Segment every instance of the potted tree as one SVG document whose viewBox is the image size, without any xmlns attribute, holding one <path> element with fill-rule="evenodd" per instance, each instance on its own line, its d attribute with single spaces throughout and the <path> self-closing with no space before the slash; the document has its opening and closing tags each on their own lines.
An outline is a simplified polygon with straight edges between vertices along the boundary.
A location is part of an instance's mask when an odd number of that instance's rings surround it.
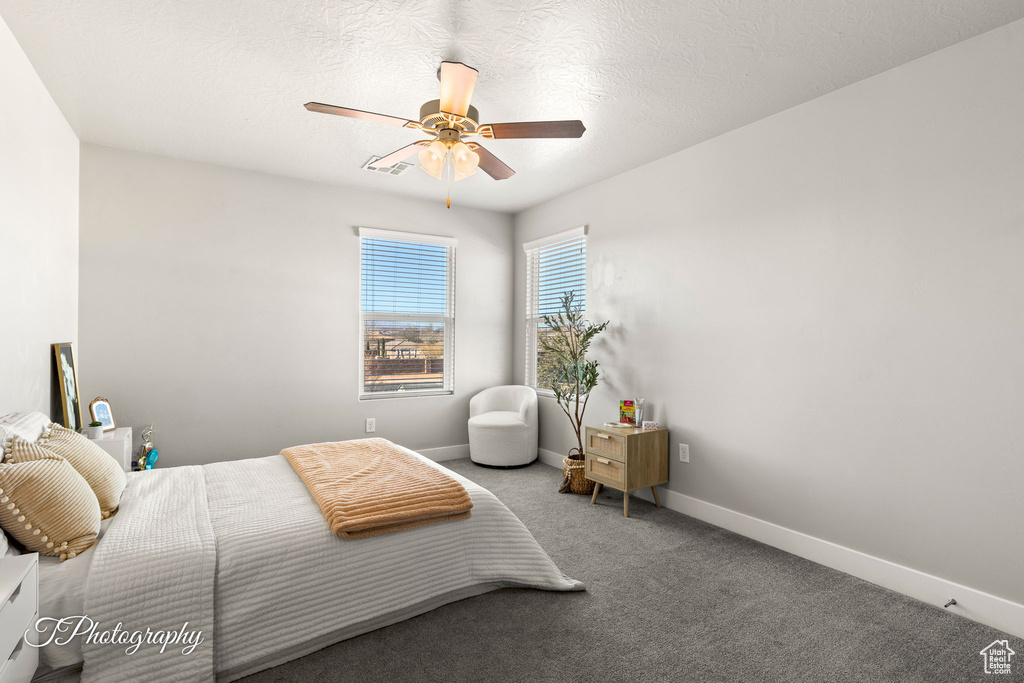
<svg viewBox="0 0 1024 683">
<path fill-rule="evenodd" d="M 574 291 L 560 297 L 560 313 L 541 316 L 546 329 L 537 333 L 542 353 L 538 361 L 538 384 L 542 383 L 551 389 L 558 405 L 570 420 L 578 445 L 571 449 L 564 461 L 564 479 L 559 491 L 586 494 L 592 493 L 594 483 L 584 477 L 585 455 L 583 439 L 583 420 L 590 393 L 597 386 L 599 377 L 598 363 L 586 357 L 592 340 L 608 326 L 608 320 L 597 325 L 584 318 L 581 304 L 575 303 Z"/>
</svg>

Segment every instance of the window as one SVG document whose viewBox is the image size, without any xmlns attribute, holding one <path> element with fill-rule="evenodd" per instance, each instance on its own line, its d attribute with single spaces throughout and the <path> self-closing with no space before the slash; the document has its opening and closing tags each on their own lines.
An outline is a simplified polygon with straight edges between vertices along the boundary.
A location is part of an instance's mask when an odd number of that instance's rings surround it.
<svg viewBox="0 0 1024 683">
<path fill-rule="evenodd" d="M 361 399 L 369 399 L 451 393 L 453 385 L 454 279 L 455 239 L 384 230 L 360 228 L 361 252 Z"/>
<path fill-rule="evenodd" d="M 548 330 L 540 316 L 557 314 L 560 309 L 560 298 L 567 293 L 572 291 L 575 303 L 586 309 L 586 226 L 523 244 L 527 262 L 525 383 L 543 393 L 549 394 L 548 381 L 552 371 L 550 367 L 551 361 L 540 347 L 539 340 Z"/>
</svg>

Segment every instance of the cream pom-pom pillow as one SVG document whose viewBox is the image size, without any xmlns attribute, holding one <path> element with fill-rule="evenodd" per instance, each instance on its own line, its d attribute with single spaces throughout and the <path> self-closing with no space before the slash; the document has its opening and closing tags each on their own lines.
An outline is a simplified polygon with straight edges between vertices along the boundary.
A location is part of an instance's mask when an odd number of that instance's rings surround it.
<svg viewBox="0 0 1024 683">
<path fill-rule="evenodd" d="M 59 556 L 62 561 L 74 557 L 94 544 L 100 529 L 100 507 L 96 496 L 88 483 L 66 459 L 34 444 L 27 444 L 32 451 L 25 453 L 25 460 L 18 462 L 4 461 L 0 466 L 0 527 L 29 551 L 52 556 Z"/>
<path fill-rule="evenodd" d="M 118 461 L 83 435 L 54 423 L 49 425 L 36 444 L 66 459 L 87 481 L 98 499 L 103 520 L 110 517 L 117 511 L 120 499 L 126 485 L 126 475 Z M 9 459 L 17 462 L 23 459 L 18 455 L 20 446 L 27 443 L 16 438 L 12 441 L 13 451 Z"/>
</svg>

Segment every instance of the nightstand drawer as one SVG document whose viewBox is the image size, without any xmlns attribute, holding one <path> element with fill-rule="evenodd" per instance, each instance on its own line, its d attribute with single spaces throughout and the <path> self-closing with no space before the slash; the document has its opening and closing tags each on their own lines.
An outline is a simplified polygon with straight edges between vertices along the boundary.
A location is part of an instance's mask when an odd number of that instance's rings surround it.
<svg viewBox="0 0 1024 683">
<path fill-rule="evenodd" d="M 34 562 L 26 575 L 0 608 L 0 662 L 6 662 L 11 655 L 16 649 L 26 630 L 32 626 L 37 608 L 37 568 Z"/>
<path fill-rule="evenodd" d="M 31 680 L 38 666 L 38 649 L 27 645 L 22 638 L 16 648 L 0 666 L 0 683 L 24 683 Z"/>
<path fill-rule="evenodd" d="M 586 463 L 585 476 L 591 480 L 615 486 L 625 486 L 625 468 L 623 463 L 612 459 L 599 456 L 593 453 L 588 453 L 586 457 Z"/>
<path fill-rule="evenodd" d="M 624 463 L 626 453 L 626 441 L 625 437 L 587 429 L 587 436 L 586 451 L 589 453 L 595 453 Z"/>
</svg>

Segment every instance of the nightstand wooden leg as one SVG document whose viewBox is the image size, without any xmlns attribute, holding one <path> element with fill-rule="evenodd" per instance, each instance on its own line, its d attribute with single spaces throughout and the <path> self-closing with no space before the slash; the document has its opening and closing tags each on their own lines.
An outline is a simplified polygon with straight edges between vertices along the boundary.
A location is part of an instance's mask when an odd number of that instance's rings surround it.
<svg viewBox="0 0 1024 683">
<path fill-rule="evenodd" d="M 654 500 L 656 507 L 660 508 L 661 506 L 658 491 L 656 486 L 652 486 L 651 488 Z"/>
<path fill-rule="evenodd" d="M 629 491 L 623 491 L 623 507 L 624 517 L 629 517 Z"/>
<path fill-rule="evenodd" d="M 592 494 L 591 505 L 595 504 L 597 497 L 602 486 L 602 483 L 595 483 L 594 490 Z"/>
</svg>

